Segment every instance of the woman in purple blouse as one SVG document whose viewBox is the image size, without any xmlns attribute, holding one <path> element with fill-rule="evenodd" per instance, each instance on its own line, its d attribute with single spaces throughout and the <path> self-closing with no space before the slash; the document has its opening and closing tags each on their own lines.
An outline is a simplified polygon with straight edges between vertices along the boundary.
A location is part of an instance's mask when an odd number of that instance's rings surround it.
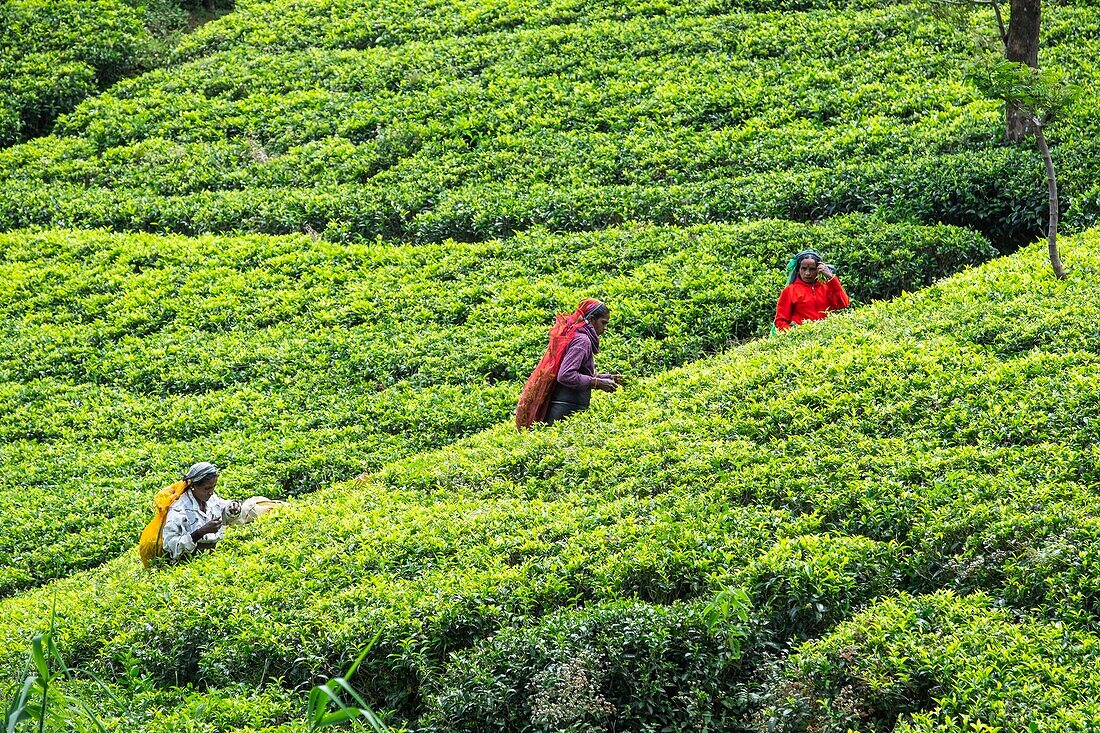
<svg viewBox="0 0 1100 733">
<path fill-rule="evenodd" d="M 600 301 L 584 317 L 585 325 L 579 329 L 567 347 L 557 374 L 557 382 L 545 418 L 546 423 L 550 424 L 574 412 L 587 409 L 590 403 L 592 389 L 597 389 L 608 392 L 617 391 L 623 377 L 617 374 L 599 374 L 595 373 L 594 356 L 599 350 L 599 338 L 606 331 L 610 318 L 609 308 Z"/>
</svg>

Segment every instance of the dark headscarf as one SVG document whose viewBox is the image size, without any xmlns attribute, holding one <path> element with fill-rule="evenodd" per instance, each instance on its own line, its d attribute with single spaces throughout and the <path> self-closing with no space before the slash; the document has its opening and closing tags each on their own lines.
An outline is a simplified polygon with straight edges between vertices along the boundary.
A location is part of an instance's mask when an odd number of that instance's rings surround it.
<svg viewBox="0 0 1100 733">
<path fill-rule="evenodd" d="M 812 259 L 818 263 L 822 262 L 820 255 L 811 249 L 807 249 L 800 252 L 793 257 L 787 265 L 788 281 L 788 285 L 793 284 L 798 277 L 798 271 L 802 261 L 806 259 Z"/>
</svg>

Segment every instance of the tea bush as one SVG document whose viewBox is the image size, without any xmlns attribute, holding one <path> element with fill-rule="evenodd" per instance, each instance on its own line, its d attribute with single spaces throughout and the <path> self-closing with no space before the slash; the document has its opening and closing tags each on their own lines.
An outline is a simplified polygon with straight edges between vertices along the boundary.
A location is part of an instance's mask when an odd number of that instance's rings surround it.
<svg viewBox="0 0 1100 733">
<path fill-rule="evenodd" d="M 214 694 L 239 684 L 301 686 L 344 667 L 366 641 L 381 633 L 356 680 L 379 708 L 394 710 L 412 725 L 426 725 L 430 715 L 457 716 L 480 684 L 499 679 L 501 693 L 558 685 L 554 663 L 511 664 L 544 647 L 593 607 L 625 602 L 661 605 L 684 616 L 729 588 L 745 588 L 751 609 L 744 650 L 756 662 L 807 637 L 828 640 L 852 613 L 862 613 L 853 630 L 871 626 L 866 616 L 911 592 L 983 592 L 997 610 L 958 632 L 966 650 L 988 642 L 989 630 L 1015 613 L 1038 629 L 1068 629 L 1085 639 L 1091 633 L 1090 568 L 1056 560 L 1066 538 L 1087 533 L 1096 513 L 1094 455 L 1097 403 L 1089 397 L 1100 350 L 1096 267 L 1090 258 L 1096 233 L 1065 244 L 1071 278 L 1059 282 L 1049 275 L 1041 246 L 963 273 L 933 287 L 645 379 L 556 427 L 518 434 L 504 424 L 445 448 L 389 463 L 363 481 L 326 487 L 227 539 L 218 552 L 150 576 L 131 554 L 68 580 L 4 600 L 0 642 L 8 649 L 38 624 L 50 596 L 57 593 L 58 637 L 75 660 L 92 669 L 131 668 L 163 685 L 195 684 Z M 959 665 L 884 702 L 865 687 L 849 685 L 843 715 L 887 726 L 898 714 L 976 716 L 1003 700 L 1006 725 L 1029 720 L 1024 710 L 1043 673 L 1023 664 L 1017 685 L 1001 688 Z M 808 714 L 783 678 L 761 683 L 754 664 L 730 675 L 725 700 L 731 715 L 765 716 L 791 698 L 787 718 Z M 1088 685 L 1088 658 L 1058 662 Z M 1057 592 L 1062 606 L 1032 607 L 1047 587 Z M 1023 592 L 1029 562 L 1045 582 Z M 707 711 L 695 707 L 686 725 L 706 728 Z M 967 691 L 940 711 L 940 689 Z M 577 710 L 593 712 L 602 698 L 591 694 Z M 664 672 L 657 688 L 673 690 L 672 672 Z M 721 661 L 704 655 L 705 669 Z"/>
<path fill-rule="evenodd" d="M 223 490 L 238 495 L 297 495 L 405 455 L 448 443 L 503 420 L 513 408 L 521 383 L 541 354 L 550 317 L 591 293 L 606 298 L 614 311 L 615 327 L 605 340 L 601 365 L 636 376 L 655 373 L 720 350 L 730 342 L 763 333 L 772 316 L 786 258 L 812 243 L 839 263 L 848 288 L 856 299 L 885 298 L 991 256 L 983 239 L 960 229 L 887 224 L 877 218 L 849 217 L 814 226 L 777 222 L 679 229 L 639 226 L 574 237 L 537 232 L 507 242 L 410 248 L 384 244 L 341 245 L 300 238 L 187 239 L 86 233 L 0 234 L 1 311 L 0 402 L 6 418 L 0 433 L 0 496 L 22 498 L 0 523 L 0 594 L 97 563 L 128 548 L 147 517 L 152 494 L 188 463 L 203 457 L 227 465 Z"/>
<path fill-rule="evenodd" d="M 782 688 L 789 698 L 757 716 L 774 730 L 869 731 L 902 731 L 1089 730 L 1100 711 L 1096 703 L 1100 680 L 1096 672 L 1100 643 L 1097 636 L 1038 621 L 1017 621 L 982 594 L 961 598 L 946 592 L 928 596 L 902 596 L 882 602 L 836 629 L 820 641 L 807 645 L 793 658 Z"/>
<path fill-rule="evenodd" d="M 530 730 L 666 730 L 701 724 L 719 729 L 737 721 L 743 713 L 733 702 L 739 675 L 738 655 L 726 646 L 726 639 L 715 634 L 700 609 L 622 603 L 555 614 L 527 628 L 506 630 L 469 651 L 453 656 L 438 686 L 446 692 L 429 699 L 422 731 Z"/>
<path fill-rule="evenodd" d="M 743 574 L 744 581 L 757 600 L 766 621 L 778 625 L 774 632 L 783 639 L 809 638 L 818 635 L 871 599 L 896 592 L 906 572 L 905 563 L 900 547 L 894 542 L 877 542 L 857 535 L 836 537 L 809 535 L 782 540 L 750 564 Z"/>
<path fill-rule="evenodd" d="M 175 0 L 154 0 L 145 4 L 129 0 L 100 0 L 77 2 L 73 0 L 9 0 L 0 7 L 0 148 L 49 132 L 57 116 L 72 110 L 82 101 L 125 77 L 144 71 L 158 64 L 171 43 L 169 37 L 186 23 L 187 15 Z"/>
<path fill-rule="evenodd" d="M 54 135 L 0 153 L 0 227 L 69 226 L 190 234 L 239 232 L 320 234 L 331 241 L 361 241 L 380 236 L 417 242 L 480 241 L 539 226 L 568 231 L 598 229 L 632 220 L 687 225 L 773 217 L 809 221 L 838 213 L 879 212 L 895 220 L 957 224 L 982 231 L 1005 250 L 1041 234 L 1046 218 L 1042 165 L 1034 149 L 1000 145 L 1001 111 L 963 83 L 959 67 L 970 52 L 970 40 L 911 3 L 796 2 L 783 14 L 764 3 L 531 3 L 354 3 L 332 0 L 253 2 L 185 39 L 177 65 L 124 81 L 63 117 Z M 1053 135 L 1070 225 L 1094 220 L 1095 136 L 1088 133 L 1094 101 L 1088 93 Z M 1100 24 L 1096 8 L 1058 4 L 1047 10 L 1044 55 L 1088 89 L 1093 80 L 1078 51 Z"/>
</svg>

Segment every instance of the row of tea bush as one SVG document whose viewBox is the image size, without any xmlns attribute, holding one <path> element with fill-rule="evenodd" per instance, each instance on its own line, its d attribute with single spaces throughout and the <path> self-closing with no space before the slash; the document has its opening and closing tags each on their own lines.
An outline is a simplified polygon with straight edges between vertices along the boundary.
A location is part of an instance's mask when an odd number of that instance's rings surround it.
<svg viewBox="0 0 1100 733">
<path fill-rule="evenodd" d="M 119 84 L 62 118 L 55 135 L 0 153 L 0 229 L 48 226 L 107 227 L 122 231 L 319 233 L 336 242 L 381 236 L 423 242 L 485 240 L 540 225 L 563 230 L 596 229 L 630 220 L 690 224 L 775 217 L 807 221 L 843 212 L 884 212 L 895 218 L 966 225 L 1008 248 L 1042 233 L 1047 199 L 1039 155 L 1029 146 L 1000 147 L 1000 110 L 963 81 L 961 68 L 970 53 L 970 38 L 913 3 L 860 4 L 784 13 L 756 12 L 754 4 L 597 4 L 581 10 L 566 2 L 538 11 L 530 3 L 421 5 L 404 0 L 372 5 L 314 0 L 251 4 L 197 32 L 180 53 L 181 63 Z M 1062 125 L 1051 128 L 1070 225 L 1092 222 L 1096 211 L 1094 99 L 1087 92 Z M 1094 70 L 1080 59 L 1095 45 L 1100 18 L 1095 7 L 1054 5 L 1046 15 L 1042 59 L 1090 89 Z M 364 44 L 362 33 L 393 40 Z"/>
<path fill-rule="evenodd" d="M 986 649 L 984 660 L 1009 660 L 986 638 L 992 628 L 1039 642 L 1059 628 L 1087 641 L 1096 631 L 1094 544 L 1098 405 L 1091 395 L 1100 349 L 1095 233 L 1064 245 L 1071 278 L 1055 281 L 1038 245 L 928 288 L 645 379 L 554 428 L 517 434 L 506 423 L 445 448 L 388 464 L 361 481 L 329 486 L 227 539 L 217 552 L 153 575 L 142 571 L 134 555 L 2 602 L 1 644 L 8 660 L 56 602 L 59 640 L 72 658 L 93 671 L 127 669 L 153 687 L 192 684 L 217 696 L 242 685 L 299 687 L 342 669 L 375 634 L 381 634 L 355 680 L 376 704 L 423 730 L 529 730 L 561 723 L 603 730 L 607 726 L 730 729 L 772 719 L 798 726 L 800 712 L 826 720 L 868 720 L 886 730 L 906 711 L 927 727 L 964 714 L 1007 729 L 1038 719 L 1050 730 L 1077 730 L 1055 702 L 1028 712 L 1054 662 L 1072 689 L 1092 690 L 1092 654 L 1056 657 L 1057 648 L 1038 645 L 1012 670 L 1019 684 L 1003 686 L 996 675 L 978 676 L 960 649 Z M 982 618 L 931 634 L 906 626 L 905 598 L 944 591 L 978 595 L 964 605 Z M 836 690 L 838 707 L 815 711 L 816 690 Z M 873 640 L 878 627 L 908 635 L 886 649 Z M 780 663 L 784 651 L 814 638 L 789 667 Z M 930 673 L 943 653 L 957 660 Z M 951 606 L 934 595 L 914 603 Z M 889 708 L 894 690 L 910 701 Z"/>
<path fill-rule="evenodd" d="M 47 132 L 59 115 L 73 110 L 81 101 L 105 89 L 121 79 L 146 71 L 164 62 L 190 15 L 178 0 L 153 0 L 141 3 L 134 0 L 8 0 L 0 6 L 0 149 Z"/>
<path fill-rule="evenodd" d="M 869 217 L 847 217 L 812 226 L 777 221 L 681 229 L 641 225 L 583 235 L 533 233 L 506 241 L 414 247 L 382 243 L 345 245 L 297 237 L 188 238 L 79 232 L 0 234 L 0 275 L 7 285 L 0 297 L 0 408 L 6 416 L 0 431 L 0 497 L 22 497 L 0 522 L 0 594 L 95 564 L 126 549 L 145 520 L 151 495 L 190 461 L 205 459 L 228 465 L 225 478 L 234 493 L 295 495 L 407 454 L 442 445 L 506 419 L 527 374 L 541 354 L 552 314 L 568 310 L 587 294 L 607 299 L 615 316 L 600 359 L 608 368 L 637 377 L 666 370 L 767 331 L 789 255 L 815 245 L 837 262 L 853 297 L 864 302 L 914 289 L 993 254 L 981 236 L 955 228 L 894 225 Z"/>
</svg>

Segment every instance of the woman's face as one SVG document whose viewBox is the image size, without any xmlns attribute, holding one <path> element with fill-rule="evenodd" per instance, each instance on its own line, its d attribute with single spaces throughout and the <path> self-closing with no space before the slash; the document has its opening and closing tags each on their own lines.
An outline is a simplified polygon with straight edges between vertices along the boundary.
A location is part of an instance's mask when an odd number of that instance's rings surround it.
<svg viewBox="0 0 1100 733">
<path fill-rule="evenodd" d="M 591 322 L 592 327 L 597 335 L 602 335 L 606 330 L 611 316 L 607 315 L 593 319 Z"/>
<path fill-rule="evenodd" d="M 201 502 L 206 503 L 214 492 L 218 479 L 218 475 L 213 475 L 191 485 L 191 491 L 195 498 Z"/>
<path fill-rule="evenodd" d="M 799 276 L 802 281 L 810 285 L 817 280 L 819 272 L 818 262 L 811 257 L 807 257 L 799 263 Z"/>
</svg>

